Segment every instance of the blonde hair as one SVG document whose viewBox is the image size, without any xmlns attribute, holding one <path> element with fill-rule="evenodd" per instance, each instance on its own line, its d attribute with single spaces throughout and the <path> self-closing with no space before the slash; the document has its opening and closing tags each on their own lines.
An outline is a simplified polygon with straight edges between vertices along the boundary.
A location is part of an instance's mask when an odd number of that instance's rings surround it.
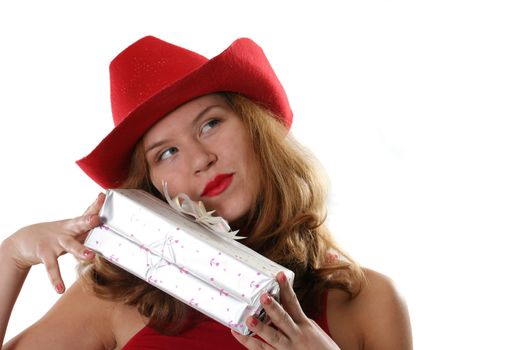
<svg viewBox="0 0 525 350">
<path fill-rule="evenodd" d="M 296 275 L 294 289 L 306 314 L 313 318 L 320 312 L 320 301 L 324 290 L 328 288 L 343 289 L 353 298 L 360 290 L 364 275 L 361 269 L 335 242 L 326 226 L 326 182 L 314 157 L 296 142 L 279 120 L 265 108 L 238 94 L 222 93 L 224 97 L 234 111 L 242 120 L 249 134 L 260 168 L 265 173 L 261 177 L 261 191 L 246 218 L 244 226 L 239 229 L 248 237 L 243 243 L 274 261 L 294 271 Z M 96 294 L 103 298 L 123 302 L 137 307 L 139 312 L 148 318 L 150 326 L 164 333 L 174 334 L 182 330 L 190 311 L 186 305 L 129 273 L 98 257 L 95 261 L 82 275 L 83 279 L 91 285 Z M 146 190 L 163 199 L 150 180 L 142 142 L 139 142 L 132 157 L 129 174 L 121 188 L 138 188 Z M 334 252 L 340 259 L 328 259 Z"/>
</svg>

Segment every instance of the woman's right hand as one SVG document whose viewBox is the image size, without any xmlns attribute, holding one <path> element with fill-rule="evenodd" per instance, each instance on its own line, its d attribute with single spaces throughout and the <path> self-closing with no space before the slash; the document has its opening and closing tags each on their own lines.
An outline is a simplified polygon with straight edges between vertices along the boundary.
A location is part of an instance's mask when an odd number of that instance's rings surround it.
<svg viewBox="0 0 525 350">
<path fill-rule="evenodd" d="M 95 258 L 95 253 L 83 246 L 82 242 L 84 241 L 89 231 L 101 224 L 98 214 L 104 201 L 105 195 L 101 193 L 85 212 L 83 215 L 75 218 L 57 221 L 34 224 L 23 228 L 13 234 L 2 243 L 4 252 L 10 255 L 17 267 L 22 270 L 28 270 L 32 266 L 40 263 L 44 264 L 51 282 L 55 290 L 60 294 L 65 291 L 64 283 L 62 279 L 58 263 L 58 257 L 66 253 L 70 253 L 80 259 L 89 260 Z"/>
</svg>

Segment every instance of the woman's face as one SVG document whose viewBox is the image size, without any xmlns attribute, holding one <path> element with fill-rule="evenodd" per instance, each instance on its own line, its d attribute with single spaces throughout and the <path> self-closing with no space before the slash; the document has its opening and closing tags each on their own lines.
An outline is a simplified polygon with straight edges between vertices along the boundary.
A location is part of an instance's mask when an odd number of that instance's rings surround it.
<svg viewBox="0 0 525 350">
<path fill-rule="evenodd" d="M 145 134 L 143 143 L 151 179 L 155 187 L 162 193 L 162 181 L 166 180 L 171 197 L 182 192 L 187 194 L 193 200 L 203 202 L 208 210 L 213 209 L 221 216 L 233 224 L 244 216 L 254 204 L 260 189 L 260 173 L 247 131 L 240 117 L 236 115 L 221 95 L 206 95 L 193 100 L 181 106 L 162 119 Z"/>
</svg>

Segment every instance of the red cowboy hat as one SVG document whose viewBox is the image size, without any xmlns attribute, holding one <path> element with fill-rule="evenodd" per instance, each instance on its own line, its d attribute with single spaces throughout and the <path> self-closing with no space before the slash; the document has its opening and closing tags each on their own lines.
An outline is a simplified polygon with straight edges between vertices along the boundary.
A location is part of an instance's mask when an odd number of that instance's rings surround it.
<svg viewBox="0 0 525 350">
<path fill-rule="evenodd" d="M 115 127 L 96 147 L 90 154 L 76 162 L 88 176 L 104 188 L 116 188 L 127 178 L 131 154 L 135 145 L 145 132 L 165 115 L 191 99 L 214 92 L 234 92 L 239 93 L 265 106 L 278 117 L 289 128 L 292 122 L 292 112 L 285 92 L 262 50 L 256 43 L 246 38 L 237 39 L 224 52 L 209 60 L 199 54 L 166 42 L 151 36 L 147 36 L 132 44 L 117 56 L 110 65 L 111 104 Z"/>
</svg>

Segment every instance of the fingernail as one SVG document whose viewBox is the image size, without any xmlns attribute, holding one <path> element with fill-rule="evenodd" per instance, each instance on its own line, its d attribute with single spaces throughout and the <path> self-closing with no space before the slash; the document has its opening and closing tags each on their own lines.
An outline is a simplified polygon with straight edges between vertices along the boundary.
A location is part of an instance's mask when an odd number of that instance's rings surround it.
<svg viewBox="0 0 525 350">
<path fill-rule="evenodd" d="M 251 327 L 255 327 L 258 323 L 258 319 L 252 316 L 251 316 L 249 320 L 249 324 Z"/>
<path fill-rule="evenodd" d="M 101 200 L 103 198 L 104 194 L 105 193 L 100 192 L 102 193 L 99 193 L 96 200 L 97 202 Z"/>
<path fill-rule="evenodd" d="M 63 293 L 65 288 L 64 287 L 63 283 L 61 282 L 60 282 L 55 285 L 55 289 L 57 293 L 61 294 Z"/>
<path fill-rule="evenodd" d="M 272 299 L 269 294 L 263 294 L 262 297 L 262 303 L 265 305 L 270 305 L 272 301 L 271 299 Z"/>
<path fill-rule="evenodd" d="M 277 278 L 278 282 L 282 283 L 286 281 L 286 277 L 284 273 L 283 272 L 280 272 L 277 274 Z"/>
<path fill-rule="evenodd" d="M 95 255 L 93 251 L 89 249 L 85 249 L 82 254 L 84 257 L 89 259 L 93 257 L 95 256 L 93 255 Z"/>
</svg>

